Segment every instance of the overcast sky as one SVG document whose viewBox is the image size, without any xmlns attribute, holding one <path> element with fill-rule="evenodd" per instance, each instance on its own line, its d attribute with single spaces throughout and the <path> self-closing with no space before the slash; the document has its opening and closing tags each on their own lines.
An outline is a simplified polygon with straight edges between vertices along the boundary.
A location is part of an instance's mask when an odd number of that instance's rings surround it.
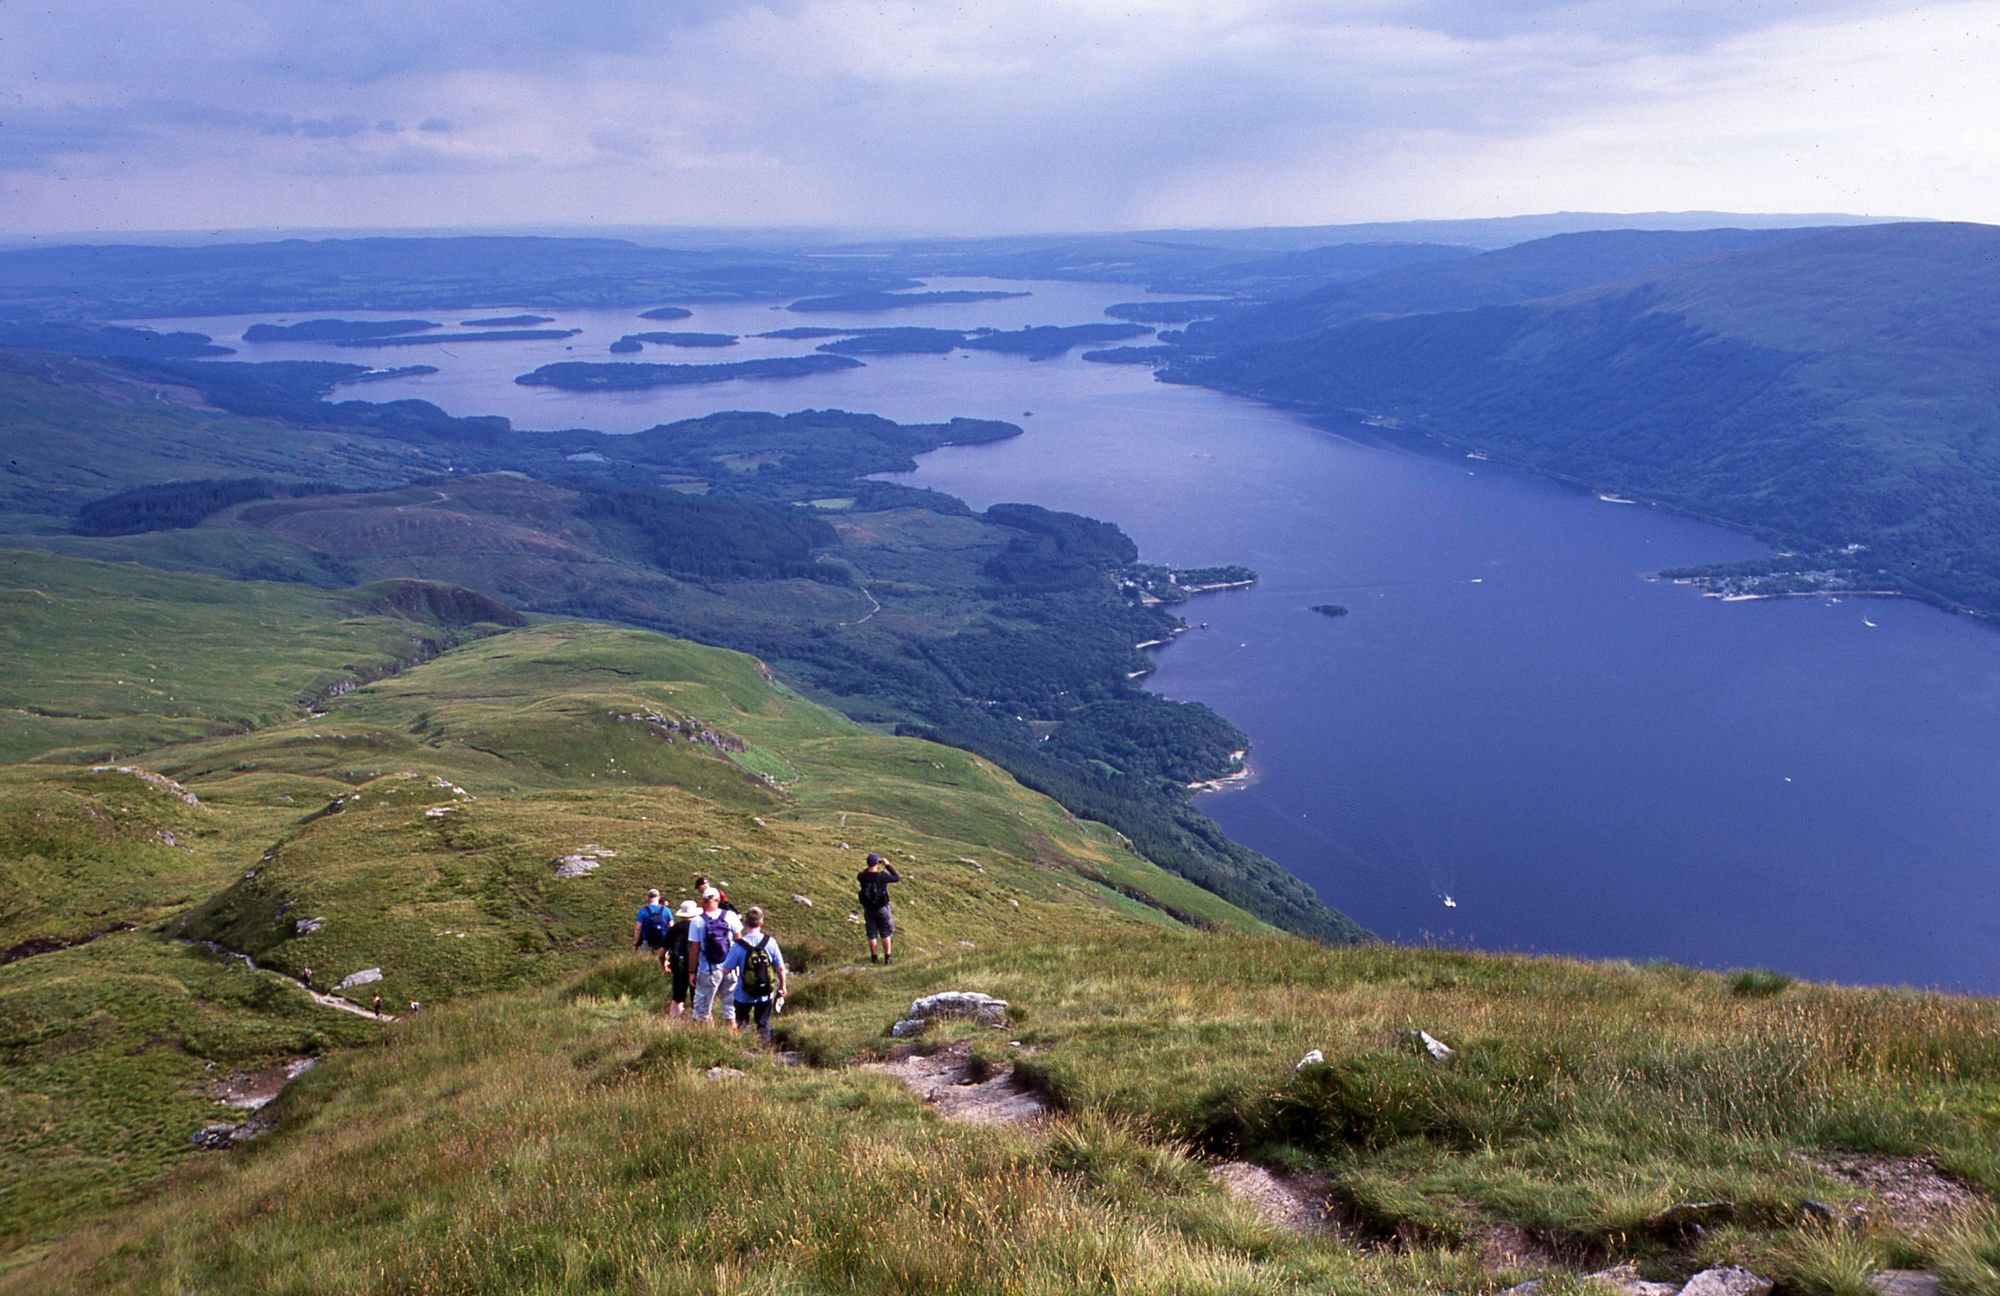
<svg viewBox="0 0 2000 1296">
<path fill-rule="evenodd" d="M 0 232 L 498 225 L 810 225 L 951 232 L 1312 223 L 1573 210 L 1835 211 L 2000 221 L 2000 1 L 1756 0 L 932 0 L 918 4 L 841 0 L 165 0 L 0 0 Z"/>
</svg>

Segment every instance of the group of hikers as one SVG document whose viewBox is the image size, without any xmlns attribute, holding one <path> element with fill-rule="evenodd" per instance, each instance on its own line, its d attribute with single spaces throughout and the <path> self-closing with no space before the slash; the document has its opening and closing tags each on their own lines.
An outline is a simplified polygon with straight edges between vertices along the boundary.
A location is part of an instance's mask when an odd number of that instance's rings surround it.
<svg viewBox="0 0 2000 1296">
<path fill-rule="evenodd" d="M 772 1015 L 782 1012 L 790 975 L 779 942 L 767 929 L 765 911 L 756 905 L 740 912 L 718 884 L 700 875 L 693 882 L 694 896 L 669 909 L 657 888 L 647 890 L 646 903 L 635 913 L 633 948 L 650 950 L 658 959 L 662 973 L 671 976 L 670 1015 L 712 1026 L 719 1002 L 723 1019 L 739 1033 L 754 1028 L 766 1043 L 772 1038 Z M 857 877 L 859 903 L 872 962 L 892 962 L 894 923 L 887 886 L 901 880 L 893 867 L 873 852 Z"/>
</svg>

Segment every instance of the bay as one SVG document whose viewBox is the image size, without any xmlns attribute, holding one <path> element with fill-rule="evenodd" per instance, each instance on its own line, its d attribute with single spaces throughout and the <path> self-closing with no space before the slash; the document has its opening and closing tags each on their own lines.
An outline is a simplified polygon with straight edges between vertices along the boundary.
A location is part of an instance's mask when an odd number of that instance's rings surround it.
<svg viewBox="0 0 2000 1296">
<path fill-rule="evenodd" d="M 523 426 L 634 430 L 719 409 L 845 408 L 922 422 L 965 415 L 1015 420 L 1025 433 L 1009 442 L 933 452 L 905 479 L 983 505 L 1018 499 L 1116 521 L 1154 562 L 1250 564 L 1263 577 L 1256 589 L 1201 597 L 1183 610 L 1199 627 L 1157 654 L 1152 688 L 1213 706 L 1251 734 L 1251 779 L 1200 802 L 1233 836 L 1265 852 L 1385 938 L 1785 971 L 1814 978 L 2000 991 L 2000 632 L 1904 600 L 1816 599 L 1724 604 L 1647 576 L 1665 566 L 1732 560 L 1763 551 L 1746 537 L 1640 506 L 1610 504 L 1556 483 L 1359 426 L 1324 426 L 1238 398 L 1155 382 L 1146 368 L 982 353 L 867 358 L 867 367 L 828 375 L 616 393 L 517 387 L 512 377 L 551 360 L 601 359 L 620 334 L 666 328 L 747 334 L 794 326 L 1012 327 L 1101 321 L 1104 305 L 1139 295 L 1131 286 L 949 280 L 931 286 L 1029 288 L 1031 297 L 852 316 L 799 315 L 767 302 L 696 306 L 693 318 L 661 326 L 621 310 L 548 310 L 575 338 L 362 351 L 311 344 L 243 345 L 244 356 L 438 365 L 440 373 L 348 388 L 363 399 L 426 398 L 457 414 L 503 413 Z M 736 347 L 698 352 L 649 346 L 643 360 L 700 363 L 809 353 L 814 341 L 747 338 Z M 263 316 L 175 322 L 229 340 Z M 1352 609 L 1339 620 L 1309 610 L 1324 602 Z"/>
</svg>

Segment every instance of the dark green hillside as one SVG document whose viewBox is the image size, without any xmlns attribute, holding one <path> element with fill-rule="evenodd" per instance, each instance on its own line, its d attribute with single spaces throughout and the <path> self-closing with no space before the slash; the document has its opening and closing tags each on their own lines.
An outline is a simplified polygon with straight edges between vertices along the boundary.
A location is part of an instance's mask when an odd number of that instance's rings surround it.
<svg viewBox="0 0 2000 1296">
<path fill-rule="evenodd" d="M 323 239 L 185 247 L 73 245 L 0 252 L 0 309 L 94 318 L 345 310 L 443 310 L 522 302 L 542 306 L 636 305 L 658 300 L 725 300 L 915 286 L 912 281 L 884 267 L 848 260 L 832 263 L 805 255 L 650 247 L 615 239 L 474 236 Z"/>
<path fill-rule="evenodd" d="M 1686 231 L 1616 229 L 1556 235 L 1469 257 L 1406 264 L 1319 291 L 1229 312 L 1224 319 L 1194 324 L 1188 331 L 1188 346 L 1198 350 L 1211 346 L 1232 349 L 1256 340 L 1290 338 L 1369 316 L 1439 312 L 1509 304 L 1557 296 L 1699 258 L 1791 240 L 1813 230 L 1725 229 Z"/>
<path fill-rule="evenodd" d="M 1601 488 L 1660 501 L 1755 532 L 1797 555 L 1772 565 L 1815 587 L 1889 588 L 1993 614 L 2000 606 L 2000 373 L 1990 361 L 2000 315 L 2000 231 L 1983 225 L 1877 225 L 1827 232 L 1699 260 L 1551 301 L 1347 323 L 1228 350 L 1179 371 L 1191 380 L 1328 409 L 1397 416 L 1417 427 Z"/>
<path fill-rule="evenodd" d="M 1172 596 L 1169 579 L 1041 548 L 1051 537 L 1022 534 L 1023 512 L 972 517 L 960 500 L 863 477 L 906 469 L 925 450 L 1015 435 L 1012 425 L 971 419 L 917 426 L 835 411 L 716 415 L 628 435 L 517 432 L 501 419 L 456 419 L 420 402 L 326 404 L 318 396 L 353 367 L 303 362 L 116 366 L 56 358 L 21 378 L 19 401 L 32 418 L 46 418 L 62 456 L 30 461 L 20 498 L 66 514 L 34 516 L 23 542 L 68 553 L 194 571 L 337 586 L 406 577 L 451 583 L 528 611 L 612 619 L 755 652 L 859 717 L 979 752 L 1076 811 L 1118 826 L 1151 858 L 1288 927 L 1337 940 L 1359 932 L 1275 864 L 1230 841 L 1190 807 L 1186 784 L 1229 773 L 1244 737 L 1206 707 L 1153 700 L 1134 681 L 1147 667 L 1134 645 L 1166 635 L 1174 619 L 1140 597 L 1149 582 Z M 179 477 L 154 461 L 192 412 L 216 434 L 189 440 L 187 480 L 91 497 L 49 489 L 68 467 L 143 480 Z M 327 457 L 303 461 L 317 480 L 240 488 L 222 464 L 273 471 L 288 445 L 325 445 Z M 175 393 L 175 403 L 139 402 L 128 416 L 111 398 L 126 391 Z M 1134 733 L 1171 738 L 1172 753 L 1149 750 Z M 280 416 L 232 419 L 212 406 Z M 399 458 L 413 466 L 406 475 L 376 469 Z M 79 524 L 122 534 L 71 535 Z"/>
</svg>

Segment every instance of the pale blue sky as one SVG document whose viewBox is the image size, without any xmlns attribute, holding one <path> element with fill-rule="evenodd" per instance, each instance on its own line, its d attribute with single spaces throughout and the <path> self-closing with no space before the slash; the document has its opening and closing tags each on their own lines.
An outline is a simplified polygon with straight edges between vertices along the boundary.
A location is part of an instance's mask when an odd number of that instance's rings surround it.
<svg viewBox="0 0 2000 1296">
<path fill-rule="evenodd" d="M 1189 0 L 987 0 L 983 3 L 670 0 L 349 0 L 325 6 L 286 0 L 0 3 L 0 231 L 486 225 L 751 224 L 954 232 L 1323 222 L 1575 210 L 1839 211 L 1999 221 L 2000 1 L 1757 3 L 1752 0 Z"/>
</svg>

